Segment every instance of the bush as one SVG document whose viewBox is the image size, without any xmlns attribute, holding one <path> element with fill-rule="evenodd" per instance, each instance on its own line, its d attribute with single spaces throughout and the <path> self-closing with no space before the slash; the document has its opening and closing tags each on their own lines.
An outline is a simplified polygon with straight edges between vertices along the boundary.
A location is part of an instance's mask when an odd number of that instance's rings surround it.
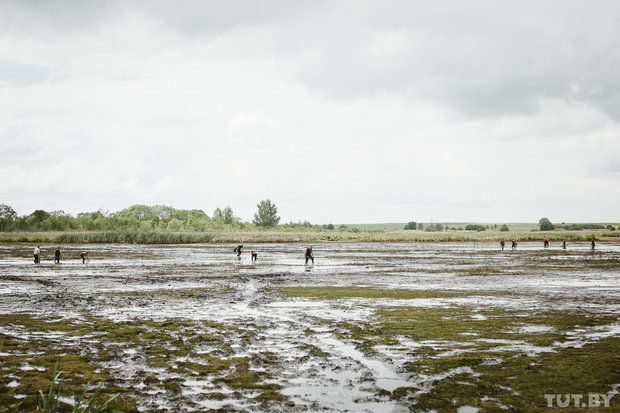
<svg viewBox="0 0 620 413">
<path fill-rule="evenodd" d="M 479 232 L 487 230 L 485 229 L 487 228 L 483 225 L 477 224 L 469 224 L 465 226 L 465 230 L 470 231 L 477 231 Z"/>
<path fill-rule="evenodd" d="M 541 218 L 539 221 L 540 232 L 541 231 L 550 231 L 556 228 L 555 227 L 548 218 Z"/>
<path fill-rule="evenodd" d="M 414 221 L 410 221 L 412 222 L 408 222 L 404 227 L 404 230 L 416 230 L 417 228 L 417 223 Z"/>
<path fill-rule="evenodd" d="M 431 224 L 427 226 L 424 230 L 428 232 L 442 232 L 444 229 L 443 225 L 439 223 L 434 223 L 436 224 Z"/>
<path fill-rule="evenodd" d="M 507 232 L 509 231 L 509 227 L 505 224 L 504 224 L 500 227 L 500 231 L 503 232 Z"/>
</svg>

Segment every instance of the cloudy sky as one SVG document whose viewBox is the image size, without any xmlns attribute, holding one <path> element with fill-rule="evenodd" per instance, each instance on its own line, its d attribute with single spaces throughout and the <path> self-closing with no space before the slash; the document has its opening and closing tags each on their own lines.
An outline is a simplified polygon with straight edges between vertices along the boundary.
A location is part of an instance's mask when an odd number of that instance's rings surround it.
<svg viewBox="0 0 620 413">
<path fill-rule="evenodd" d="M 71 213 L 104 209 L 115 211 L 137 203 L 204 209 L 209 215 L 217 206 L 231 205 L 235 214 L 249 221 L 260 199 L 274 200 L 284 221 L 335 222 L 476 221 L 499 222 L 536 221 L 545 215 L 554 222 L 619 220 L 620 193 L 620 2 L 614 1 L 306 1 L 168 1 L 0 0 L 0 202 L 13 206 L 22 215 L 37 209 L 62 209 Z"/>
</svg>

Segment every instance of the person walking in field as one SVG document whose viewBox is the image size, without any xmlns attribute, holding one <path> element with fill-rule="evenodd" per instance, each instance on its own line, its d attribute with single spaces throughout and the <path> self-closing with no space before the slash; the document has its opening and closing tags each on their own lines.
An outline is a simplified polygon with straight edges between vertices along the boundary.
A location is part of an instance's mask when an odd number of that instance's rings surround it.
<svg viewBox="0 0 620 413">
<path fill-rule="evenodd" d="M 80 255 L 83 261 L 83 265 L 84 264 L 90 261 L 89 260 L 88 252 L 81 252 Z"/>
<path fill-rule="evenodd" d="M 237 257 L 240 257 L 243 249 L 243 244 L 242 244 L 238 245 L 238 246 L 234 248 L 234 252 L 238 253 L 237 254 Z"/>
<path fill-rule="evenodd" d="M 54 258 L 54 262 L 57 264 L 59 264 L 62 257 L 62 251 L 61 253 L 60 247 L 58 247 L 55 252 Z"/>
<path fill-rule="evenodd" d="M 545 235 L 544 242 L 544 248 L 548 248 L 549 246 L 549 241 L 547 237 Z"/>
<path fill-rule="evenodd" d="M 565 240 L 563 240 L 562 245 L 562 249 L 566 250 L 567 244 Z"/>
<path fill-rule="evenodd" d="M 593 236 L 591 243 L 591 250 L 594 251 L 595 249 L 596 243 L 594 238 Z"/>
<path fill-rule="evenodd" d="M 503 240 L 500 241 L 501 250 L 503 251 L 505 247 L 505 241 Z"/>
<path fill-rule="evenodd" d="M 34 250 L 34 263 L 36 264 L 40 263 L 40 255 L 41 253 L 40 246 L 36 246 Z"/>
<path fill-rule="evenodd" d="M 251 261 L 257 261 L 257 252 L 255 250 L 251 250 Z"/>
<path fill-rule="evenodd" d="M 314 247 L 310 246 L 305 250 L 305 264 L 307 265 L 309 260 L 313 261 L 312 262 L 313 265 L 314 263 L 314 258 L 312 248 Z"/>
<path fill-rule="evenodd" d="M 516 241 L 512 241 L 512 250 L 516 250 L 517 248 L 517 243 Z"/>
</svg>

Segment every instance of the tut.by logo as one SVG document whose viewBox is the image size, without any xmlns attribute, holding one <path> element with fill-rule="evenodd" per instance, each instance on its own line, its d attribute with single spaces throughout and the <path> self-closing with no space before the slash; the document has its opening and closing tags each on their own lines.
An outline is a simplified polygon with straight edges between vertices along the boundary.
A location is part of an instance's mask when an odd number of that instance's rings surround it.
<svg viewBox="0 0 620 413">
<path fill-rule="evenodd" d="M 604 395 L 606 394 L 588 393 L 587 395 L 581 394 L 543 394 L 547 402 L 547 407 L 554 407 L 554 405 L 561 408 L 572 406 L 578 408 L 605 407 L 609 407 L 611 399 L 613 398 L 614 394 Z"/>
</svg>

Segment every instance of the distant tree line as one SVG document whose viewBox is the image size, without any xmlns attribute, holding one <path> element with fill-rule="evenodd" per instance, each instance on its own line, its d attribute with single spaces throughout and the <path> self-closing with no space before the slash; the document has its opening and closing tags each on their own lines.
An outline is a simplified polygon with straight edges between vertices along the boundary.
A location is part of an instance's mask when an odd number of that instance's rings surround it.
<svg viewBox="0 0 620 413">
<path fill-rule="evenodd" d="M 280 219 L 277 214 L 277 207 L 269 200 L 265 200 L 258 204 L 258 211 L 253 222 L 249 223 L 242 222 L 240 218 L 234 216 L 231 206 L 217 207 L 210 218 L 203 210 L 195 209 L 176 209 L 168 206 L 160 205 L 149 206 L 145 205 L 134 205 L 122 210 L 112 213 L 102 210 L 91 212 L 81 212 L 74 216 L 61 210 L 50 211 L 36 210 L 28 215 L 19 216 L 13 208 L 5 204 L 0 204 L 0 230 L 5 232 L 12 231 L 170 231 L 174 232 L 189 231 L 205 231 L 221 229 L 235 229 L 240 230 L 258 227 L 267 228 L 276 226 Z"/>
<path fill-rule="evenodd" d="M 281 224 L 277 206 L 270 199 L 259 201 L 253 222 L 244 222 L 234 215 L 232 208 L 228 205 L 216 208 L 211 216 L 199 209 L 177 209 L 162 205 L 134 205 L 116 212 L 101 210 L 90 212 L 81 212 L 74 216 L 61 210 L 50 211 L 36 210 L 28 215 L 19 216 L 13 208 L 5 204 L 0 204 L 0 232 L 21 231 L 25 232 L 46 231 L 106 231 L 175 232 L 203 232 L 215 230 L 226 230 L 247 231 L 277 227 L 286 231 L 326 231 L 337 230 L 343 232 L 359 232 L 359 229 L 343 225 L 325 224 L 319 225 L 304 221 Z"/>
<path fill-rule="evenodd" d="M 464 227 L 456 227 L 454 226 L 450 227 L 446 224 L 436 223 L 432 223 L 425 226 L 421 223 L 418 223 L 414 221 L 410 221 L 404 226 L 404 230 L 419 230 L 429 232 L 456 231 L 485 231 L 491 227 L 489 225 L 473 224 L 468 224 Z M 505 232 L 510 230 L 506 224 L 504 224 L 499 227 L 499 231 Z M 498 228 L 498 224 L 494 224 L 492 228 Z"/>
<path fill-rule="evenodd" d="M 610 224 L 605 225 L 601 224 L 586 223 L 578 224 L 574 223 L 572 224 L 568 224 L 564 223 L 556 225 L 552 224 L 548 218 L 541 218 L 539 221 L 539 227 L 540 231 L 551 231 L 556 229 L 569 230 L 603 230 L 607 229 L 612 231 L 616 231 L 616 227 Z"/>
</svg>

